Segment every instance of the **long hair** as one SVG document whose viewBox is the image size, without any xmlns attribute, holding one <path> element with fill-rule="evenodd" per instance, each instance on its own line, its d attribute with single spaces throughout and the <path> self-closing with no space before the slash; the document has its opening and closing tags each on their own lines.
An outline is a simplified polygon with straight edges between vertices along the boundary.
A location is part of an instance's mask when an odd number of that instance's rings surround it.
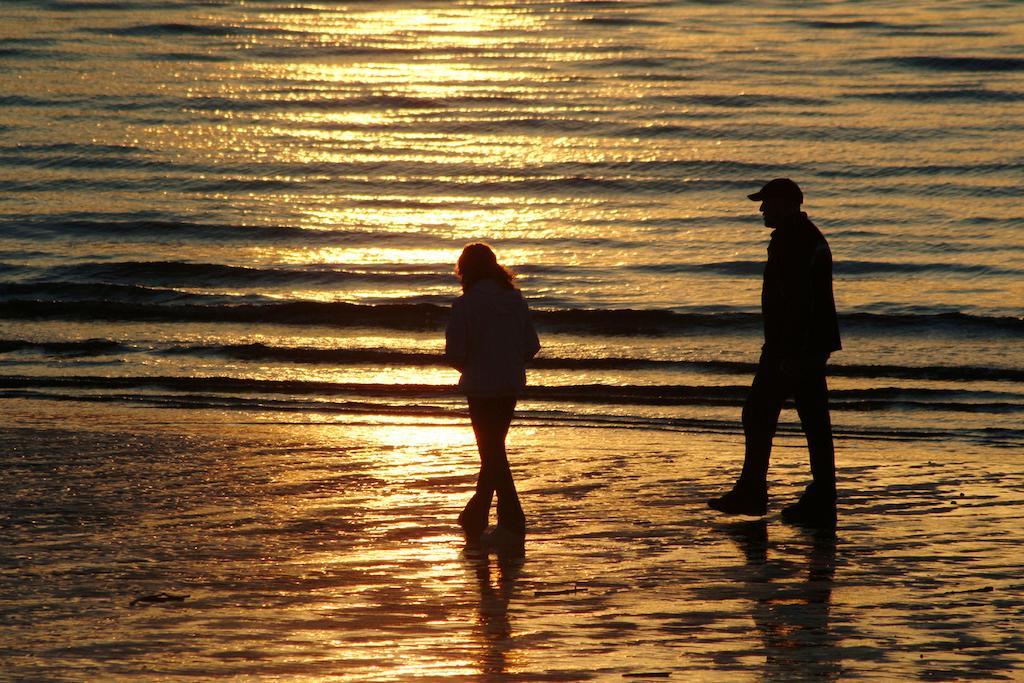
<svg viewBox="0 0 1024 683">
<path fill-rule="evenodd" d="M 481 280 L 490 279 L 502 286 L 509 289 L 515 289 L 514 281 L 516 276 L 512 271 L 498 264 L 496 256 L 490 246 L 484 243 L 472 243 L 465 246 L 457 262 L 455 271 L 464 291 Z"/>
</svg>

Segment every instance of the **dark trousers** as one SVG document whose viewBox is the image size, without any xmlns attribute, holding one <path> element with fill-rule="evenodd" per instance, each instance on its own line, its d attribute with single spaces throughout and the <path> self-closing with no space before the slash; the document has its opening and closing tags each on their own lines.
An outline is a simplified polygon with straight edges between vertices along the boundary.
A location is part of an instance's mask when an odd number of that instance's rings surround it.
<svg viewBox="0 0 1024 683">
<path fill-rule="evenodd" d="M 505 448 L 505 441 L 517 401 L 514 397 L 468 397 L 469 411 L 481 461 L 481 465 L 477 481 L 476 491 L 464 510 L 463 519 L 472 528 L 485 529 L 493 496 L 497 493 L 497 518 L 500 525 L 525 536 L 526 527 L 525 518 L 514 483 Z"/>
<path fill-rule="evenodd" d="M 798 359 L 785 368 L 778 356 L 765 352 L 761 357 L 750 391 L 743 408 L 742 419 L 745 436 L 745 457 L 740 483 L 762 489 L 766 484 L 770 453 L 781 409 L 785 400 L 790 397 L 794 399 L 803 430 L 807 439 L 813 483 L 810 491 L 825 498 L 835 499 L 835 460 L 828 401 L 826 371 L 827 353 Z"/>
</svg>

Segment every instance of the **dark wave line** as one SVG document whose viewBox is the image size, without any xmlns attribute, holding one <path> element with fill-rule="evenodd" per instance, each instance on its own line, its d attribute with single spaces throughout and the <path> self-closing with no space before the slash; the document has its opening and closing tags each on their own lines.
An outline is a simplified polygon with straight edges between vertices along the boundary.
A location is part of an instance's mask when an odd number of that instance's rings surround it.
<svg viewBox="0 0 1024 683">
<path fill-rule="evenodd" d="M 935 272 L 936 273 L 951 273 L 967 275 L 982 275 L 1021 276 L 1024 271 L 1017 269 L 979 264 L 955 263 L 916 263 L 906 262 L 902 263 L 884 262 L 836 260 L 834 264 L 834 270 L 837 274 L 846 275 L 879 274 L 906 274 Z"/>
<path fill-rule="evenodd" d="M 85 153 L 79 156 L 53 154 L 45 156 L 21 156 L 13 154 L 0 155 L 0 166 L 19 168 L 62 169 L 143 169 L 152 171 L 208 173 L 209 169 L 142 157 L 103 155 L 94 155 Z"/>
<path fill-rule="evenodd" d="M 167 240 L 224 243 L 244 242 L 247 246 L 256 243 L 279 244 L 326 245 L 393 244 L 437 247 L 443 245 L 460 248 L 465 241 L 452 239 L 446 240 L 433 235 L 415 232 L 370 232 L 363 230 L 319 229 L 285 226 L 196 223 L 159 218 L 126 220 L 117 215 L 80 217 L 76 214 L 34 219 L 15 217 L 0 218 L 0 229 L 7 234 L 28 239 L 50 239 L 64 237 L 100 237 L 122 239 L 144 239 L 148 242 Z M 631 240 L 608 237 L 560 236 L 537 238 L 516 238 L 500 240 L 501 245 L 589 246 L 618 248 L 636 247 L 639 243 Z M 479 209 L 479 204 L 467 201 L 436 203 L 411 200 L 352 201 L 346 205 L 370 208 Z"/>
<path fill-rule="evenodd" d="M 251 243 L 257 241 L 274 243 L 287 242 L 327 244 L 345 244 L 372 239 L 380 241 L 408 241 L 427 243 L 436 242 L 429 236 L 401 233 L 376 233 L 370 235 L 364 231 L 342 230 L 320 230 L 289 226 L 273 226 L 195 223 L 154 218 L 150 220 L 125 220 L 115 217 L 80 218 L 56 216 L 47 219 L 7 220 L 0 224 L 10 231 L 27 236 L 97 236 L 150 238 L 169 237 L 175 240 L 222 241 Z"/>
<path fill-rule="evenodd" d="M 152 389 L 185 392 L 306 396 L 352 396 L 403 400 L 449 398 L 459 396 L 456 386 L 361 384 L 283 380 L 260 380 L 226 377 L 110 377 L 80 376 L 48 377 L 0 376 L 0 387 L 10 389 L 50 388 L 101 390 Z M 741 406 L 749 390 L 748 386 L 654 386 L 590 384 L 571 386 L 534 386 L 526 389 L 524 400 L 579 404 L 685 406 Z M 1021 395 L 934 389 L 882 389 L 834 390 L 829 397 L 832 410 L 860 412 L 899 409 L 949 412 L 996 413 L 1024 412 L 1024 402 Z"/>
<path fill-rule="evenodd" d="M 48 49 L 41 49 L 10 47 L 0 47 L 0 60 L 15 60 L 19 59 L 32 60 L 40 59 L 55 60 L 68 60 L 70 56 L 67 52 Z"/>
<path fill-rule="evenodd" d="M 320 365 L 391 365 L 447 367 L 443 354 L 381 349 L 349 349 L 302 347 L 279 347 L 258 343 L 231 345 L 174 345 L 158 352 L 171 355 L 207 355 L 231 358 L 237 360 L 273 360 L 290 363 Z M 736 374 L 752 373 L 757 364 L 726 361 L 681 361 L 618 357 L 571 358 L 541 356 L 531 361 L 531 367 L 537 369 L 581 370 L 592 369 L 623 370 L 650 369 L 688 369 Z M 0 350 L 4 342 L 0 340 Z"/>
<path fill-rule="evenodd" d="M 817 174 L 827 178 L 882 178 L 912 176 L 960 175 L 966 174 L 983 175 L 990 174 L 1003 176 L 1024 170 L 1024 164 L 1019 161 L 1008 162 L 965 164 L 928 164 L 906 165 L 848 165 L 841 167 L 820 167 L 816 170 Z"/>
<path fill-rule="evenodd" d="M 954 263 L 925 263 L 836 260 L 833 265 L 834 273 L 841 275 L 906 274 L 936 272 L 972 275 L 1001 275 L 1016 276 L 1024 274 L 1022 270 L 976 264 Z M 764 261 L 728 261 L 724 262 L 690 264 L 684 263 L 654 264 L 636 265 L 629 268 L 639 271 L 673 273 L 690 272 L 702 273 L 708 272 L 726 275 L 755 276 L 761 277 L 764 267 Z"/>
<path fill-rule="evenodd" d="M 448 112 L 452 109 L 472 105 L 493 105 L 505 114 L 511 105 L 534 107 L 551 103 L 545 100 L 521 98 L 498 93 L 494 94 L 467 95 L 431 98 L 400 95 L 378 95 L 326 98 L 274 98 L 248 99 L 210 96 L 180 97 L 161 95 L 136 95 L 131 97 L 115 95 L 93 95 L 88 98 L 74 95 L 64 95 L 47 97 L 30 95 L 0 95 L 0 105 L 14 107 L 71 109 L 76 108 L 120 112 L 130 111 L 177 112 L 185 111 L 202 112 L 238 111 L 242 112 L 285 111 L 341 111 L 369 109 L 385 109 L 432 110 Z"/>
<path fill-rule="evenodd" d="M 189 36 L 212 37 L 226 37 L 253 32 L 245 29 L 221 25 L 212 25 L 185 23 L 154 23 L 110 28 L 94 28 L 82 29 L 86 32 L 103 35 L 138 36 L 170 37 Z"/>
<path fill-rule="evenodd" d="M 913 26 L 888 29 L 882 34 L 893 37 L 925 37 L 948 38 L 992 38 L 1001 35 L 999 31 L 959 28 L 940 28 L 935 24 L 924 24 L 919 27 Z"/>
<path fill-rule="evenodd" d="M 81 13 L 81 12 L 101 10 L 102 11 L 129 11 L 153 7 L 151 3 L 141 2 L 133 2 L 128 0 L 45 0 L 41 3 L 49 10 Z"/>
<path fill-rule="evenodd" d="M 797 25 L 815 29 L 832 30 L 875 29 L 883 29 L 900 26 L 901 25 L 869 20 L 848 20 L 844 21 L 812 20 L 796 20 L 789 22 Z"/>
<path fill-rule="evenodd" d="M 58 355 L 86 356 L 146 352 L 170 355 L 227 357 L 235 360 L 274 361 L 298 364 L 348 366 L 352 365 L 447 366 L 442 354 L 434 353 L 383 349 L 304 347 L 280 347 L 261 343 L 200 345 L 180 344 L 154 348 L 140 347 L 106 339 L 92 339 L 75 342 L 43 342 L 15 339 L 0 339 L 0 353 L 29 352 Z M 757 363 L 739 361 L 651 359 L 631 357 L 551 357 L 542 355 L 530 362 L 532 368 L 556 370 L 682 370 L 751 376 L 757 368 Z M 1024 381 L 1024 369 L 975 366 L 926 366 L 829 364 L 829 374 L 834 377 L 908 379 L 932 381 Z"/>
<path fill-rule="evenodd" d="M 124 262 L 86 262 L 53 267 L 43 270 L 38 277 L 45 279 L 37 283 L 19 283 L 19 293 L 28 297 L 33 296 L 33 287 L 39 287 L 39 294 L 54 295 L 64 283 L 153 284 L 169 287 L 201 285 L 250 287 L 295 285 L 330 286 L 356 282 L 402 285 L 436 286 L 452 283 L 451 269 L 447 264 L 387 265 L 387 272 L 346 269 L 342 267 L 264 268 L 172 261 L 128 261 Z M 990 266 L 955 263 L 896 263 L 853 261 L 836 261 L 834 268 L 838 275 L 878 275 L 934 272 L 975 276 L 1021 276 L 1024 271 Z M 630 271 L 657 273 L 706 273 L 737 277 L 760 277 L 765 264 L 758 261 L 733 261 L 713 263 L 671 263 L 627 266 Z M 529 265 L 517 269 L 520 273 L 546 277 L 579 276 L 592 271 L 585 267 L 568 268 L 559 266 Z M 25 267 L 0 264 L 0 271 L 23 272 Z M 0 283 L 0 291 L 8 293 L 12 291 Z M 604 268 L 600 274 L 609 275 Z"/>
<path fill-rule="evenodd" d="M 589 70 L 621 69 L 662 70 L 673 72 L 686 71 L 700 66 L 701 62 L 698 58 L 678 57 L 669 57 L 617 57 L 598 60 L 589 60 L 580 64 L 580 66 Z"/>
<path fill-rule="evenodd" d="M 417 366 L 447 366 L 442 354 L 372 349 L 344 349 L 301 347 L 279 347 L 256 343 L 251 344 L 203 346 L 179 345 L 166 349 L 165 353 L 227 356 L 239 360 L 276 360 L 295 363 L 344 365 L 357 364 L 393 364 Z M 531 361 L 531 367 L 538 369 L 579 370 L 605 369 L 610 370 L 649 369 L 711 371 L 717 373 L 751 375 L 758 368 L 756 363 L 737 361 L 703 360 L 669 360 L 628 357 L 585 357 L 581 358 L 549 357 L 542 355 Z M 1024 381 L 1024 369 L 964 366 L 838 365 L 829 365 L 829 375 L 862 378 L 889 378 L 958 381 Z"/>
<path fill-rule="evenodd" d="M 911 36 L 930 37 L 991 37 L 999 34 L 995 32 L 987 31 L 961 29 L 957 30 L 942 26 L 938 24 L 926 23 L 913 24 L 909 23 L 894 23 L 869 20 L 793 20 L 788 23 L 813 29 L 834 31 L 861 30 L 875 32 L 881 35 L 907 37 Z M 883 58 L 878 60 L 866 60 L 868 61 L 887 62 L 891 60 Z"/>
<path fill-rule="evenodd" d="M 0 318 L 17 319 L 105 321 L 227 322 L 296 325 L 320 325 L 342 327 L 370 325 L 394 329 L 439 329 L 447 319 L 448 308 L 431 304 L 392 304 L 376 306 L 344 303 L 302 302 L 256 304 L 211 305 L 189 304 L 167 305 L 101 301 L 49 301 L 11 300 L 0 302 Z"/>
<path fill-rule="evenodd" d="M 820 141 L 831 141 L 868 142 L 872 144 L 887 143 L 902 143 L 933 139 L 943 135 L 943 130 L 938 128 L 916 127 L 896 130 L 879 126 L 855 125 L 796 125 L 773 124 L 718 126 L 649 123 L 642 125 L 623 125 L 613 128 L 607 137 L 672 138 L 690 138 L 703 139 L 709 136 L 717 138 L 749 141 L 753 139 L 790 139 Z"/>
<path fill-rule="evenodd" d="M 569 117 L 562 115 L 551 117 L 531 116 L 529 112 L 523 111 L 514 113 L 489 110 L 485 112 L 460 112 L 458 118 L 447 116 L 431 120 L 427 114 L 418 116 L 415 122 L 397 122 L 388 125 L 390 129 L 398 131 L 404 130 L 458 135 L 507 133 L 520 131 L 533 134 L 540 130 L 550 133 L 576 133 L 583 132 L 589 135 L 613 135 L 616 124 L 596 118 Z M 318 123 L 318 130 L 362 131 L 378 129 L 379 124 L 354 121 Z"/>
<path fill-rule="evenodd" d="M 160 190 L 165 190 L 173 181 L 163 177 L 148 176 L 140 178 L 114 178 L 70 177 L 48 180 L 0 180 L 0 192 L 17 193 L 91 192 L 128 191 L 142 192 Z M 235 178 L 211 179 L 192 177 L 181 179 L 173 183 L 180 191 L 205 192 L 223 192 L 227 193 L 294 189 L 299 181 L 258 178 Z M 371 181 L 348 181 L 347 184 L 366 185 Z M 313 183 L 318 185 L 327 181 L 318 181 Z"/>
<path fill-rule="evenodd" d="M 746 109 L 770 106 L 808 106 L 815 107 L 822 106 L 828 103 L 828 99 L 803 97 L 746 94 L 728 95 L 679 95 L 646 97 L 645 101 L 684 106 L 706 106 L 724 108 Z"/>
<path fill-rule="evenodd" d="M 170 355 L 189 355 L 227 357 L 238 360 L 273 360 L 301 364 L 326 365 L 346 365 L 369 364 L 415 366 L 446 366 L 443 355 L 435 353 L 415 352 L 380 349 L 342 349 L 307 347 L 279 347 L 258 343 L 245 344 L 205 345 L 177 345 L 163 349 L 162 353 Z"/>
<path fill-rule="evenodd" d="M 545 177 L 508 177 L 472 174 L 449 179 L 438 176 L 407 176 L 387 182 L 396 190 L 441 194 L 444 190 L 476 195 L 499 193 L 530 195 L 560 193 L 582 193 L 677 194 L 683 192 L 702 192 L 724 190 L 749 191 L 750 180 L 706 179 L 681 180 L 669 176 L 645 177 L 568 175 Z M 101 191 L 148 191 L 167 188 L 170 183 L 179 191 L 234 193 L 261 191 L 329 188 L 333 191 L 371 192 L 379 190 L 382 180 L 374 177 L 354 176 L 312 177 L 283 179 L 259 176 L 245 177 L 207 177 L 193 175 L 171 180 L 165 177 L 115 178 L 68 177 L 45 180 L 0 180 L 0 191 L 10 193 L 37 193 Z M 1000 190 L 992 187 L 983 188 L 962 186 L 962 193 L 979 195 Z"/>
<path fill-rule="evenodd" d="M 506 107 L 513 104 L 536 106 L 545 104 L 545 100 L 529 99 L 500 94 L 464 95 L 433 98 L 398 95 L 375 95 L 335 98 L 288 98 L 242 99 L 219 97 L 195 97 L 180 101 L 181 108 L 203 111 L 263 111 L 298 110 L 343 111 L 353 109 L 437 109 L 446 110 L 457 106 L 494 104 Z"/>
<path fill-rule="evenodd" d="M 55 282 L 12 283 L 0 282 L 0 306 L 6 303 L 16 304 L 15 308 L 25 305 L 37 304 L 43 307 L 52 306 L 55 310 L 65 305 L 81 305 L 96 310 L 106 306 L 115 309 L 121 306 L 133 306 L 159 308 L 166 305 L 171 307 L 194 305 L 217 306 L 231 306 L 243 303 L 261 302 L 268 300 L 260 295 L 216 295 L 188 293 L 174 289 L 100 282 L 81 283 Z"/>
<path fill-rule="evenodd" d="M 1024 93 L 1014 91 L 992 90 L 983 88 L 969 88 L 897 90 L 879 91 L 844 95 L 851 98 L 886 100 L 896 100 L 910 102 L 948 101 L 987 102 L 1018 102 L 1024 100 Z"/>
<path fill-rule="evenodd" d="M 164 353 L 226 356 L 238 360 L 274 360 L 304 364 L 326 364 L 339 365 L 364 364 L 420 366 L 447 366 L 442 354 L 374 349 L 346 349 L 303 347 L 279 347 L 258 343 L 233 345 L 178 345 L 165 349 Z M 584 357 L 580 358 L 552 357 L 542 355 L 531 361 L 531 367 L 538 369 L 571 370 L 626 370 L 649 369 L 707 371 L 725 374 L 753 375 L 758 363 L 736 361 L 706 360 L 670 360 L 627 357 Z M 889 378 L 950 381 L 1024 381 L 1024 369 L 970 366 L 836 365 L 829 365 L 829 374 L 838 377 L 869 378 Z"/>
<path fill-rule="evenodd" d="M 682 175 L 719 175 L 743 180 L 798 171 L 793 167 L 733 161 L 689 160 L 648 161 L 570 162 L 508 167 L 464 163 L 397 162 L 326 162 L 222 163 L 217 166 L 218 176 L 285 176 L 290 177 L 331 176 L 337 178 L 362 177 L 383 172 L 411 177 L 434 176 L 493 179 L 542 180 L 567 177 L 600 178 L 611 175 L 647 176 L 643 180 L 655 180 L 666 177 L 676 180 Z M 159 170 L 168 172 L 208 174 L 210 167 L 158 159 L 138 148 L 127 146 L 72 144 L 36 145 L 0 146 L 0 165 L 41 168 L 125 168 Z M 866 165 L 826 166 L 816 168 L 817 175 L 829 178 L 875 178 L 969 174 L 1002 176 L 1024 169 L 1019 161 L 998 163 L 897 165 L 893 166 Z M 495 130 L 505 130 L 518 120 L 504 116 L 496 120 L 473 123 Z M 587 120 L 556 121 L 552 122 L 560 128 L 577 129 L 599 125 Z M 523 125 L 533 128 L 547 126 L 547 119 L 528 117 Z M 466 133 L 467 122 L 459 121 L 451 124 L 462 133 Z M 416 130 L 423 130 L 423 124 L 418 124 Z"/>
<path fill-rule="evenodd" d="M 57 40 L 46 38 L 24 37 L 17 37 L 5 36 L 3 41 L 4 45 L 13 46 L 46 47 L 55 46 L 59 44 Z"/>
<path fill-rule="evenodd" d="M 921 70 L 948 72 L 966 72 L 970 73 L 987 72 L 1005 72 L 1024 71 L 1024 58 L 1010 57 L 966 57 L 932 56 L 924 55 L 873 59 L 865 61 L 876 63 L 881 63 Z"/>
<path fill-rule="evenodd" d="M 26 351 L 70 357 L 86 357 L 100 355 L 110 355 L 123 353 L 128 350 L 127 346 L 119 342 L 106 339 L 91 339 L 80 341 L 56 342 L 41 342 L 13 339 L 0 339 L 0 353 L 9 353 Z"/>
<path fill-rule="evenodd" d="M 353 395 L 389 398 L 447 396 L 460 395 L 455 385 L 415 384 L 347 383 L 319 381 L 255 379 L 220 376 L 199 377 L 189 376 L 124 376 L 120 377 L 78 376 L 30 376 L 8 375 L 0 377 L 0 387 L 33 387 L 106 388 L 110 389 L 151 387 L 183 391 L 199 391 L 231 393 L 255 393 L 301 395 Z M 631 385 L 582 384 L 578 385 L 532 386 L 525 391 L 528 398 L 578 402 L 607 402 L 636 401 L 673 403 L 692 398 L 715 399 L 744 399 L 749 391 L 748 385 Z M 917 400 L 963 397 L 1015 397 L 1019 395 L 998 392 L 968 391 L 954 389 L 886 388 L 833 390 L 829 396 L 841 401 L 845 398 L 860 400 L 870 399 Z"/>
<path fill-rule="evenodd" d="M 334 57 L 362 57 L 391 58 L 414 57 L 422 59 L 427 56 L 437 58 L 441 57 L 468 59 L 483 57 L 492 58 L 499 53 L 514 53 L 517 49 L 513 46 L 492 45 L 485 47 L 463 46 L 452 44 L 441 44 L 430 47 L 423 45 L 408 47 L 401 44 L 382 45 L 325 44 L 318 42 L 311 44 L 292 44 L 285 47 L 271 47 L 259 45 L 248 45 L 243 48 L 246 57 L 251 58 L 299 60 L 304 59 L 322 59 Z"/>
<path fill-rule="evenodd" d="M 594 15 L 579 18 L 574 20 L 582 23 L 603 26 L 619 27 L 640 26 L 662 26 L 671 23 L 667 21 L 629 16 L 620 16 Z"/>
<path fill-rule="evenodd" d="M 431 303 L 354 304 L 345 302 L 298 301 L 279 303 L 233 303 L 223 304 L 175 303 L 161 304 L 81 299 L 77 301 L 31 300 L 16 298 L 0 302 L 0 318 L 15 319 L 151 321 L 244 322 L 337 326 L 369 325 L 399 329 L 440 329 L 447 320 L 450 307 Z M 760 314 L 735 311 L 700 313 L 675 312 L 668 310 L 604 309 L 551 309 L 534 311 L 535 322 L 548 330 L 592 334 L 644 336 L 678 333 L 701 329 L 712 329 L 750 332 L 761 330 Z M 841 325 L 867 329 L 945 332 L 961 333 L 971 331 L 1018 335 L 1024 332 L 1024 318 L 984 316 L 950 312 L 894 315 L 866 313 L 840 315 Z M 215 301 L 226 297 L 184 294 L 173 290 L 152 290 L 155 297 L 177 296 L 180 301 Z M 132 293 L 146 292 L 146 288 L 131 287 Z M 22 285 L 5 285 L 16 291 Z"/>
<path fill-rule="evenodd" d="M 328 56 L 339 54 L 388 54 L 392 53 L 424 55 L 471 54 L 491 54 L 501 47 L 474 48 L 444 45 L 413 48 L 392 48 L 386 45 L 381 46 L 349 45 L 342 42 L 324 43 L 324 34 L 313 31 L 269 25 L 259 26 L 246 26 L 227 24 L 213 24 L 182 22 L 165 22 L 161 23 L 145 23 L 114 27 L 100 27 L 81 29 L 85 32 L 103 35 L 116 35 L 138 37 L 172 38 L 185 36 L 212 37 L 259 36 L 290 39 L 291 43 L 278 49 L 255 46 L 238 46 L 247 50 L 246 54 L 265 54 L 271 56 L 291 57 L 307 55 Z M 500 30 L 501 35 L 505 37 L 521 36 L 526 39 L 534 37 L 532 32 L 505 28 Z M 295 9 L 283 6 L 273 8 L 275 12 L 290 11 Z M 302 12 L 300 7 L 300 13 L 314 14 L 311 8 L 306 8 L 306 12 Z M 487 33 L 493 35 L 499 31 L 488 29 Z"/>
<path fill-rule="evenodd" d="M 139 147 L 128 145 L 117 145 L 94 143 L 55 142 L 46 144 L 30 143 L 0 146 L 0 151 L 11 154 L 38 153 L 58 153 L 69 154 L 76 153 L 84 156 L 137 154 L 146 151 Z"/>
<path fill-rule="evenodd" d="M 147 58 L 155 61 L 180 62 L 190 62 L 221 63 L 234 61 L 233 57 L 203 53 L 169 52 L 153 52 L 146 55 Z"/>
<path fill-rule="evenodd" d="M 884 364 L 882 365 L 829 365 L 829 374 L 833 376 L 860 378 L 885 378 L 942 381 L 1008 381 L 1017 382 L 1024 381 L 1024 369 L 975 366 L 908 366 Z"/>
<path fill-rule="evenodd" d="M 202 284 L 252 286 L 300 284 L 329 286 L 349 282 L 357 282 L 429 285 L 451 283 L 453 278 L 450 268 L 440 267 L 435 271 L 398 270 L 394 269 L 390 272 L 368 272 L 329 268 L 288 269 L 284 268 L 257 268 L 216 264 L 159 261 L 145 262 L 88 262 L 51 268 L 45 271 L 46 277 L 61 280 L 85 281 L 99 280 L 104 282 L 143 281 L 148 283 L 159 282 L 169 286 L 180 286 L 186 284 Z"/>
</svg>

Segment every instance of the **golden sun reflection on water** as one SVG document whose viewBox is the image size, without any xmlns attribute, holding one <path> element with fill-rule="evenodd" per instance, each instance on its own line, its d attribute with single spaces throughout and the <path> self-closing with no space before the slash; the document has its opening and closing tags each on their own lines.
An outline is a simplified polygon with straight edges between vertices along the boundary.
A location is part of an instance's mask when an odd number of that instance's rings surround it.
<svg viewBox="0 0 1024 683">
<path fill-rule="evenodd" d="M 246 203 L 253 222 L 263 222 L 263 215 L 290 215 L 303 227 L 434 234 L 462 240 L 531 234 L 536 237 L 577 224 L 569 216 L 585 198 L 568 196 L 532 198 L 489 187 L 514 185 L 523 180 L 519 168 L 623 157 L 618 141 L 531 129 L 535 117 L 575 116 L 570 107 L 544 92 L 569 87 L 575 78 L 556 69 L 522 68 L 519 60 L 494 60 L 481 50 L 489 46 L 504 52 L 511 42 L 535 49 L 564 50 L 572 42 L 568 36 L 545 36 L 535 29 L 553 20 L 551 15 L 528 8 L 489 7 L 453 8 L 440 7 L 378 11 L 253 12 L 242 23 L 253 32 L 244 40 L 254 55 L 291 48 L 343 48 L 329 61 L 256 59 L 222 67 L 191 80 L 186 96 L 196 102 L 196 114 L 187 126 L 152 124 L 132 133 L 187 163 L 238 165 L 222 177 L 233 183 L 253 184 L 256 188 L 246 199 L 232 198 L 234 204 Z M 451 121 L 451 131 L 426 132 L 422 123 L 439 120 Z M 553 168 L 550 174 L 529 181 L 564 180 L 568 172 Z M 412 57 L 389 59 L 373 53 L 381 48 Z M 248 172 L 256 162 L 273 171 L 261 176 Z M 310 183 L 325 186 L 322 195 L 308 192 Z M 451 186 L 461 197 L 444 192 L 443 183 Z M 474 57 L 463 57 L 460 49 L 473 50 Z M 626 156 L 636 153 L 631 142 Z"/>
<path fill-rule="evenodd" d="M 493 234 L 519 226 L 529 226 L 557 216 L 562 213 L 536 201 L 515 202 L 495 197 L 480 200 L 469 197 L 437 197 L 427 201 L 408 202 L 410 206 L 402 206 L 403 198 L 395 195 L 391 206 L 359 205 L 363 202 L 371 203 L 380 197 L 364 196 L 350 196 L 348 200 L 355 205 L 341 208 L 314 209 L 307 211 L 303 226 L 311 229 L 340 225 L 362 225 L 380 232 L 409 234 L 440 233 L 463 239 L 482 234 Z"/>
<path fill-rule="evenodd" d="M 451 290 L 454 298 L 458 286 L 453 272 L 462 246 L 456 248 L 336 247 L 320 247 L 305 249 L 274 249 L 269 256 L 284 264 L 307 265 L 368 266 L 393 265 L 399 273 L 408 266 L 438 266 L 452 273 Z M 511 266 L 536 262 L 540 255 L 537 250 L 512 247 L 503 247 L 499 256 L 502 263 Z M 376 269 L 370 272 L 380 272 Z"/>
<path fill-rule="evenodd" d="M 492 669 L 493 635 L 489 635 L 495 593 L 500 598 L 502 586 L 489 579 L 488 559 L 467 557 L 452 513 L 466 497 L 477 462 L 473 434 L 466 419 L 447 423 L 403 417 L 400 425 L 379 416 L 380 424 L 309 424 L 294 433 L 325 460 L 310 468 L 310 455 L 276 471 L 275 486 L 304 491 L 312 484 L 323 483 L 314 496 L 272 497 L 273 514 L 283 522 L 299 519 L 336 520 L 340 535 L 318 533 L 324 542 L 285 560 L 292 573 L 323 578 L 303 609 L 303 618 L 328 627 L 306 631 L 306 637 L 322 641 L 323 656 L 361 663 L 352 671 L 345 670 L 345 680 L 403 681 L 418 678 L 468 677 Z M 359 473 L 349 486 L 339 486 L 325 474 Z M 502 644 L 508 636 L 508 628 L 500 630 Z M 339 636 L 338 624 L 346 624 L 345 632 Z M 335 583 L 329 577 L 347 577 Z"/>
<path fill-rule="evenodd" d="M 455 249 L 364 247 L 319 247 L 321 248 L 274 250 L 277 257 L 285 264 L 338 264 L 369 265 L 392 264 L 415 265 L 426 264 L 454 264 L 460 252 Z"/>
<path fill-rule="evenodd" d="M 462 538 L 447 524 L 433 529 L 423 529 L 424 509 L 436 511 L 457 509 L 466 493 L 446 483 L 454 477 L 473 475 L 476 461 L 473 433 L 466 422 L 443 425 L 384 425 L 364 430 L 361 434 L 377 455 L 369 472 L 390 483 L 388 492 L 369 501 L 370 514 L 378 520 L 366 531 L 387 540 L 366 546 L 355 556 L 340 556 L 334 561 L 374 567 L 376 571 L 388 571 L 417 586 L 416 605 L 422 606 L 425 622 L 416 630 L 417 647 L 409 648 L 402 664 L 388 672 L 399 681 L 410 677 L 471 675 L 489 670 L 491 658 L 486 629 L 483 601 L 497 589 L 480 563 L 488 564 L 487 558 L 468 559 L 462 548 Z M 438 606 L 447 606 L 434 616 Z"/>
<path fill-rule="evenodd" d="M 401 63 L 373 62 L 340 65 L 299 63 L 287 64 L 263 63 L 250 65 L 255 74 L 270 79 L 282 79 L 327 84 L 359 84 L 379 82 L 383 85 L 393 85 L 398 84 L 415 86 L 414 90 L 402 92 L 403 94 L 429 98 L 463 94 L 466 88 L 482 84 L 525 82 L 532 83 L 537 81 L 537 75 L 532 71 L 506 69 L 500 70 L 488 69 L 456 62 L 414 61 Z M 561 77 L 547 80 L 565 80 Z"/>
<path fill-rule="evenodd" d="M 507 7 L 491 7 L 485 13 L 473 8 L 439 8 L 401 8 L 355 12 L 347 10 L 334 13 L 323 12 L 317 13 L 314 22 L 300 15 L 267 12 L 259 16 L 260 22 L 282 29 L 317 34 L 319 43 L 330 42 L 338 33 L 377 37 L 407 37 L 414 40 L 417 45 L 428 45 L 432 42 L 474 41 L 475 34 L 514 29 L 528 29 L 541 23 L 537 15 L 526 10 Z M 489 45 L 493 40 L 485 36 Z"/>
<path fill-rule="evenodd" d="M 390 461 L 400 461 L 415 454 L 416 460 L 421 461 L 420 449 L 430 446 L 432 451 L 443 453 L 451 449 L 463 450 L 475 448 L 475 442 L 468 421 L 451 425 L 434 425 L 426 426 L 418 425 L 414 428 L 403 424 L 381 426 L 365 436 L 371 439 L 388 454 L 386 459 Z M 418 466 L 425 467 L 427 463 L 419 462 Z"/>
</svg>

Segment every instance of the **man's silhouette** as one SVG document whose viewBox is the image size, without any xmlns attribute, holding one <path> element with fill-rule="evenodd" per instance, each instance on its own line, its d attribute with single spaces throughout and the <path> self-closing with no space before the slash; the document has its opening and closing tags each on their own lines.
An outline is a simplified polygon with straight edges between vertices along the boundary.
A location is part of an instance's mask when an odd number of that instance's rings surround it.
<svg viewBox="0 0 1024 683">
<path fill-rule="evenodd" d="M 820 527 L 834 526 L 836 519 L 836 492 L 834 456 L 826 380 L 826 363 L 831 352 L 841 349 L 832 285 L 832 257 L 824 236 L 800 209 L 804 196 L 795 182 L 786 178 L 772 180 L 748 199 L 760 201 L 765 227 L 773 228 L 763 277 L 762 308 L 765 341 L 760 360 L 742 415 L 745 438 L 745 456 L 742 473 L 731 492 L 707 502 L 711 508 L 730 514 L 765 515 L 767 508 L 767 473 L 772 442 L 783 402 L 789 397 L 794 398 L 810 452 L 812 481 L 798 502 L 781 510 L 786 521 Z"/>
</svg>

